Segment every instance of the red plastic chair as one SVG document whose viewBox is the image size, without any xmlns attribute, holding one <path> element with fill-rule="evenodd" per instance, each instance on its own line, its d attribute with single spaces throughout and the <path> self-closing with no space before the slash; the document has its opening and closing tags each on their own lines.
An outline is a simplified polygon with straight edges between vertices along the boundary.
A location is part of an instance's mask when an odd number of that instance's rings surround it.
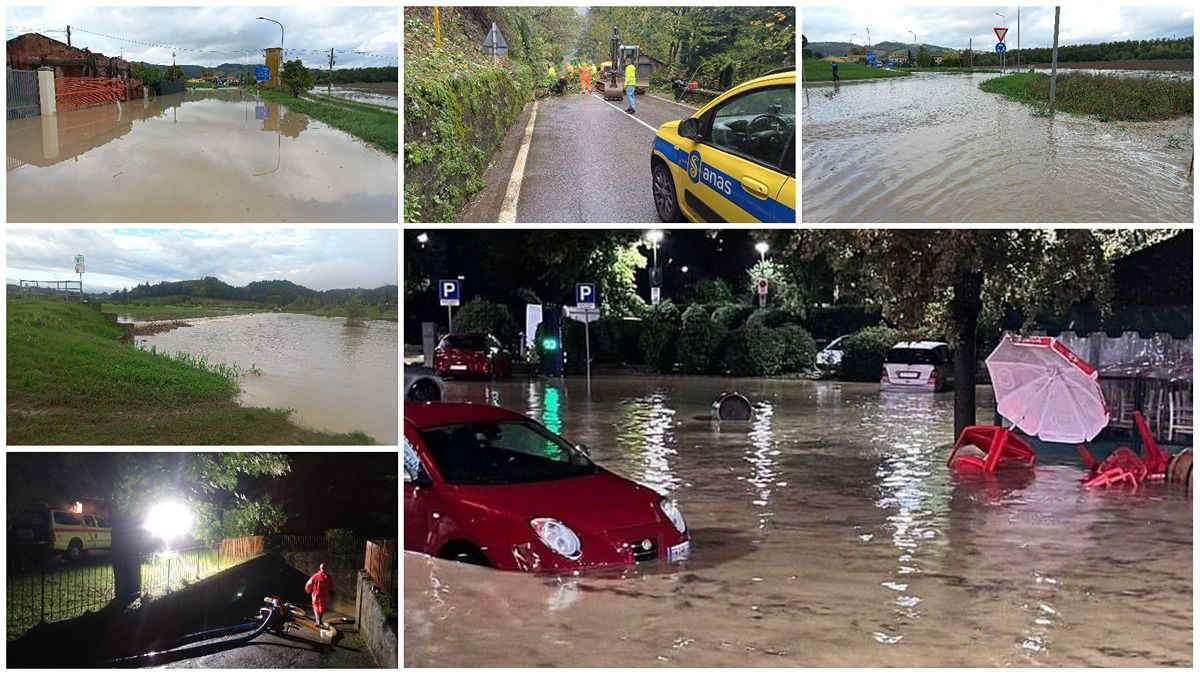
<svg viewBox="0 0 1200 675">
<path fill-rule="evenodd" d="M 946 464 L 958 470 L 975 470 L 993 473 L 1002 464 L 1018 463 L 1031 468 L 1036 462 L 1036 454 L 1026 442 L 1003 427 L 988 425 L 975 425 L 964 428 L 956 442 Z M 982 458 L 967 454 L 959 455 L 959 450 L 966 445 L 972 445 L 981 449 L 986 448 L 986 455 Z"/>
<path fill-rule="evenodd" d="M 1129 482 L 1135 488 L 1147 479 L 1156 480 L 1164 479 L 1169 457 L 1157 444 L 1141 411 L 1133 411 L 1132 417 L 1145 449 L 1145 456 L 1141 457 L 1128 447 L 1120 447 L 1107 457 L 1103 463 L 1098 463 L 1083 444 L 1078 447 L 1081 458 L 1089 470 L 1089 475 L 1081 481 L 1085 487 L 1107 487 Z"/>
</svg>

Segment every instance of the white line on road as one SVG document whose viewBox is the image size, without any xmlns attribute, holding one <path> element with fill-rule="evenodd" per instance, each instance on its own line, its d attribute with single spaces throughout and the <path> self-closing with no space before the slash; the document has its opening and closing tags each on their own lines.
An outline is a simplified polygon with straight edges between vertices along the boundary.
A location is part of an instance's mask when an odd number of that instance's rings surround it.
<svg viewBox="0 0 1200 675">
<path fill-rule="evenodd" d="M 521 147 L 519 149 L 497 222 L 504 223 L 515 223 L 517 207 L 523 175 L 535 122 L 538 102 L 535 100 L 524 135 Z"/>
<path fill-rule="evenodd" d="M 654 133 L 657 134 L 657 130 L 653 127 L 639 119 L 637 119 L 635 115 L 631 115 L 608 101 L 597 95 L 593 91 L 592 95 L 606 104 L 609 105 L 620 112 L 627 117 L 629 117 L 635 121 L 649 129 Z"/>
<path fill-rule="evenodd" d="M 651 94 L 647 93 L 646 96 L 668 103 L 672 104 L 695 111 L 699 110 L 699 108 Z"/>
</svg>

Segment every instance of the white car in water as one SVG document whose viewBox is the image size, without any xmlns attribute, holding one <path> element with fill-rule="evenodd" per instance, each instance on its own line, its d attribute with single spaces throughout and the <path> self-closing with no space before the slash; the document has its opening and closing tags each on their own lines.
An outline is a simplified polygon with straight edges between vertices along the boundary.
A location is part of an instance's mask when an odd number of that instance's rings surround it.
<svg viewBox="0 0 1200 675">
<path fill-rule="evenodd" d="M 949 346 L 946 342 L 926 341 L 899 342 L 886 354 L 880 381 L 881 391 L 902 391 L 935 392 L 948 390 L 953 387 L 953 365 Z"/>
<path fill-rule="evenodd" d="M 836 371 L 840 366 L 844 353 L 840 346 L 843 341 L 850 337 L 849 335 L 842 335 L 832 341 L 816 354 L 815 362 L 819 370 L 826 373 Z"/>
</svg>

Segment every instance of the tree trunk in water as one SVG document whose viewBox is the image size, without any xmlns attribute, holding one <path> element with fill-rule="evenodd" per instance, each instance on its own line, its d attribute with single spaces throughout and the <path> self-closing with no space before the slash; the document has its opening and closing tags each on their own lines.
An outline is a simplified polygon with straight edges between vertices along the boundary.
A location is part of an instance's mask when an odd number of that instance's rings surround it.
<svg viewBox="0 0 1200 675">
<path fill-rule="evenodd" d="M 114 573 L 115 600 L 121 608 L 141 595 L 141 548 L 140 543 L 142 539 L 138 524 L 126 513 L 113 513 L 112 532 L 112 548 L 111 555 Z"/>
<path fill-rule="evenodd" d="M 951 308 L 951 320 L 958 336 L 954 360 L 955 398 L 954 415 L 955 439 L 965 427 L 976 424 L 975 376 L 976 372 L 976 343 L 978 320 L 982 307 L 982 297 L 983 273 L 971 272 L 966 274 L 955 287 Z"/>
</svg>

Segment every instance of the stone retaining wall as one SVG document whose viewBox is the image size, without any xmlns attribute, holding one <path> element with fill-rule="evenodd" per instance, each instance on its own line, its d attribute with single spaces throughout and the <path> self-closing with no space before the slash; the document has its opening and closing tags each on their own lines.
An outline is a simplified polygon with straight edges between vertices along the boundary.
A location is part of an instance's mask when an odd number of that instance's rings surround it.
<svg viewBox="0 0 1200 675">
<path fill-rule="evenodd" d="M 379 590 L 370 576 L 359 570 L 357 582 L 357 621 L 361 636 L 380 667 L 396 669 L 398 665 L 398 622 L 395 612 L 386 611 L 386 604 L 395 601 Z"/>
</svg>

